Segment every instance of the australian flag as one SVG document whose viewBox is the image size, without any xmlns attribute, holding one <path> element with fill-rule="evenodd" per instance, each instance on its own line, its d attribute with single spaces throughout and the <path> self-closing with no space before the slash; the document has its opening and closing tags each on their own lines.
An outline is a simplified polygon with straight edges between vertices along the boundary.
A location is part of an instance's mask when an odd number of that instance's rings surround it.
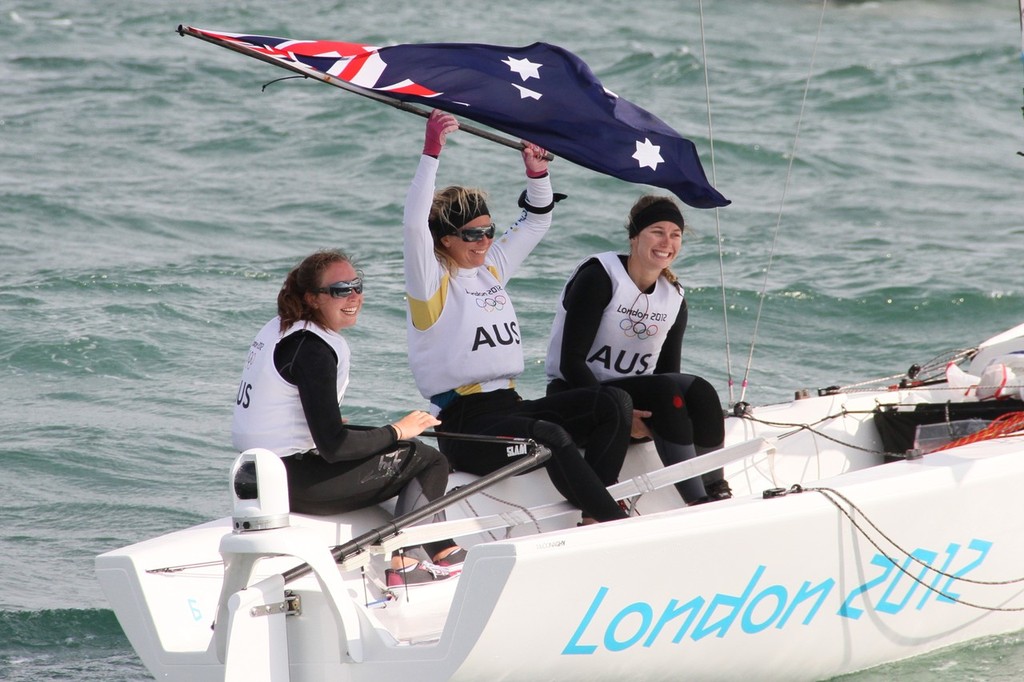
<svg viewBox="0 0 1024 682">
<path fill-rule="evenodd" d="M 691 207 L 708 208 L 726 206 L 731 202 L 709 184 L 694 144 L 651 113 L 607 90 L 583 61 L 563 48 L 540 42 L 523 47 L 462 43 L 407 44 L 379 47 L 357 43 L 291 39 L 190 29 L 186 32 L 295 70 L 320 72 L 359 87 L 398 99 L 448 111 L 542 146 L 558 156 L 595 171 L 633 183 L 645 184 L 670 190 Z"/>
</svg>

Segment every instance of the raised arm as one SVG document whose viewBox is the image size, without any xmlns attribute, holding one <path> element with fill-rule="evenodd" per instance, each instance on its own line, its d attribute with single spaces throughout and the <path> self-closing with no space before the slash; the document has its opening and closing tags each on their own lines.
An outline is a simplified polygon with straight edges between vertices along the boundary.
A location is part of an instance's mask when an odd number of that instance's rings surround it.
<svg viewBox="0 0 1024 682">
<path fill-rule="evenodd" d="M 527 179 L 525 192 L 521 195 L 519 204 L 522 210 L 518 218 L 500 238 L 496 240 L 487 258 L 498 270 L 500 278 L 505 281 L 512 277 L 525 259 L 539 243 L 551 226 L 554 203 L 546 150 L 523 140 L 522 156 Z"/>
<path fill-rule="evenodd" d="M 439 164 L 439 158 L 448 134 L 458 129 L 458 123 L 453 115 L 434 109 L 427 123 L 423 151 L 416 171 L 406 197 L 403 219 L 403 257 L 406 291 L 412 307 L 434 301 L 437 305 L 436 315 L 429 315 L 430 323 L 435 319 L 443 303 L 440 299 L 443 269 L 434 252 L 434 245 L 428 221 L 435 190 L 435 179 Z M 416 326 L 430 325 L 421 321 Z"/>
</svg>

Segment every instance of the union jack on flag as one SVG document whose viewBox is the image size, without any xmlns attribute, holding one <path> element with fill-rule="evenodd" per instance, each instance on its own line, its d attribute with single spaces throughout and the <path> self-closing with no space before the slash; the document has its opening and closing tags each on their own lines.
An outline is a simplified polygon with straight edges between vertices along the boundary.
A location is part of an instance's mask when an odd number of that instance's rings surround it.
<svg viewBox="0 0 1024 682">
<path fill-rule="evenodd" d="M 583 61 L 565 49 L 545 43 L 514 47 L 466 43 L 407 44 L 381 47 L 349 42 L 302 40 L 211 31 L 189 27 L 188 33 L 302 73 L 325 74 L 342 81 L 402 101 L 445 110 L 539 145 L 576 164 L 633 183 L 645 184 L 670 190 L 686 203 L 697 208 L 721 207 L 731 203 L 708 183 L 694 144 L 651 113 L 607 90 Z"/>
</svg>

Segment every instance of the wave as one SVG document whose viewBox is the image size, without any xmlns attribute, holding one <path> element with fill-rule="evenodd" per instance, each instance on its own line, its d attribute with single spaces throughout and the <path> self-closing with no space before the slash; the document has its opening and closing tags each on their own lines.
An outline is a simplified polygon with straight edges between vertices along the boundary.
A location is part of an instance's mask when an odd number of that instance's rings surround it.
<svg viewBox="0 0 1024 682">
<path fill-rule="evenodd" d="M 34 611 L 0 611 L 0 655 L 11 655 L 15 653 L 50 648 L 112 648 L 123 649 L 127 644 L 127 640 L 113 612 L 105 609 L 50 609 Z"/>
<path fill-rule="evenodd" d="M 131 648 L 112 611 L 99 609 L 56 609 L 35 611 L 0 611 L 0 678 L 8 682 L 36 682 L 40 680 L 70 679 L 79 682 L 135 682 L 151 678 Z"/>
</svg>

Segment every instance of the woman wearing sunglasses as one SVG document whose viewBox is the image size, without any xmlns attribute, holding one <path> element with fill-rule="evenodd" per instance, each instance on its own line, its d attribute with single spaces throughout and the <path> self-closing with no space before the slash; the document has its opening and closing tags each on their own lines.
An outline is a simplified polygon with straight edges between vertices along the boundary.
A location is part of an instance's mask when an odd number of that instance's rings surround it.
<svg viewBox="0 0 1024 682">
<path fill-rule="evenodd" d="M 459 127 L 454 115 L 435 110 L 428 120 L 423 152 L 406 200 L 404 219 L 404 266 L 409 309 L 408 332 L 410 362 L 416 384 L 442 422 L 442 431 L 531 438 L 551 449 L 552 455 L 545 466 L 554 485 L 564 497 L 582 510 L 584 522 L 621 519 L 627 516 L 605 488 L 616 481 L 629 441 L 629 424 L 632 407 L 625 392 L 600 386 L 535 400 L 523 400 L 515 390 L 515 379 L 524 369 L 520 327 L 505 284 L 549 229 L 554 204 L 545 150 L 526 142 L 522 153 L 528 184 L 520 199 L 521 216 L 510 228 L 498 237 L 483 191 L 453 185 L 435 194 L 435 179 L 445 138 Z M 455 468 L 481 476 L 514 461 L 504 447 L 496 448 L 452 439 L 439 441 Z M 585 459 L 575 443 L 586 445 Z"/>
<path fill-rule="evenodd" d="M 450 465 L 440 452 L 413 438 L 440 422 L 425 411 L 413 411 L 392 424 L 368 430 L 347 428 L 339 410 L 349 381 L 350 351 L 341 331 L 356 324 L 363 302 L 363 280 L 346 255 L 334 250 L 311 254 L 289 273 L 277 298 L 278 315 L 262 328 L 250 346 L 237 394 L 232 426 L 233 444 L 240 451 L 258 447 L 271 450 L 282 458 L 287 472 L 291 511 L 317 515 L 334 514 L 372 505 L 398 495 L 396 515 L 407 513 L 445 494 Z M 448 540 L 424 546 L 424 562 L 396 555 L 386 576 L 389 587 L 428 582 L 460 573 L 466 552 Z"/>
<path fill-rule="evenodd" d="M 721 446 L 725 435 L 721 403 L 712 385 L 701 377 L 680 372 L 681 344 L 689 315 L 683 289 L 670 267 L 682 249 L 685 221 L 673 198 L 647 194 L 634 202 L 626 226 L 629 237 L 629 254 L 603 253 L 587 258 L 577 268 L 564 287 L 553 325 L 546 362 L 549 395 L 574 387 L 604 384 L 620 387 L 631 395 L 635 407 L 633 436 L 652 438 L 663 465 L 675 464 Z M 720 470 L 676 484 L 677 490 L 688 505 L 731 497 L 731 489 Z"/>
</svg>

